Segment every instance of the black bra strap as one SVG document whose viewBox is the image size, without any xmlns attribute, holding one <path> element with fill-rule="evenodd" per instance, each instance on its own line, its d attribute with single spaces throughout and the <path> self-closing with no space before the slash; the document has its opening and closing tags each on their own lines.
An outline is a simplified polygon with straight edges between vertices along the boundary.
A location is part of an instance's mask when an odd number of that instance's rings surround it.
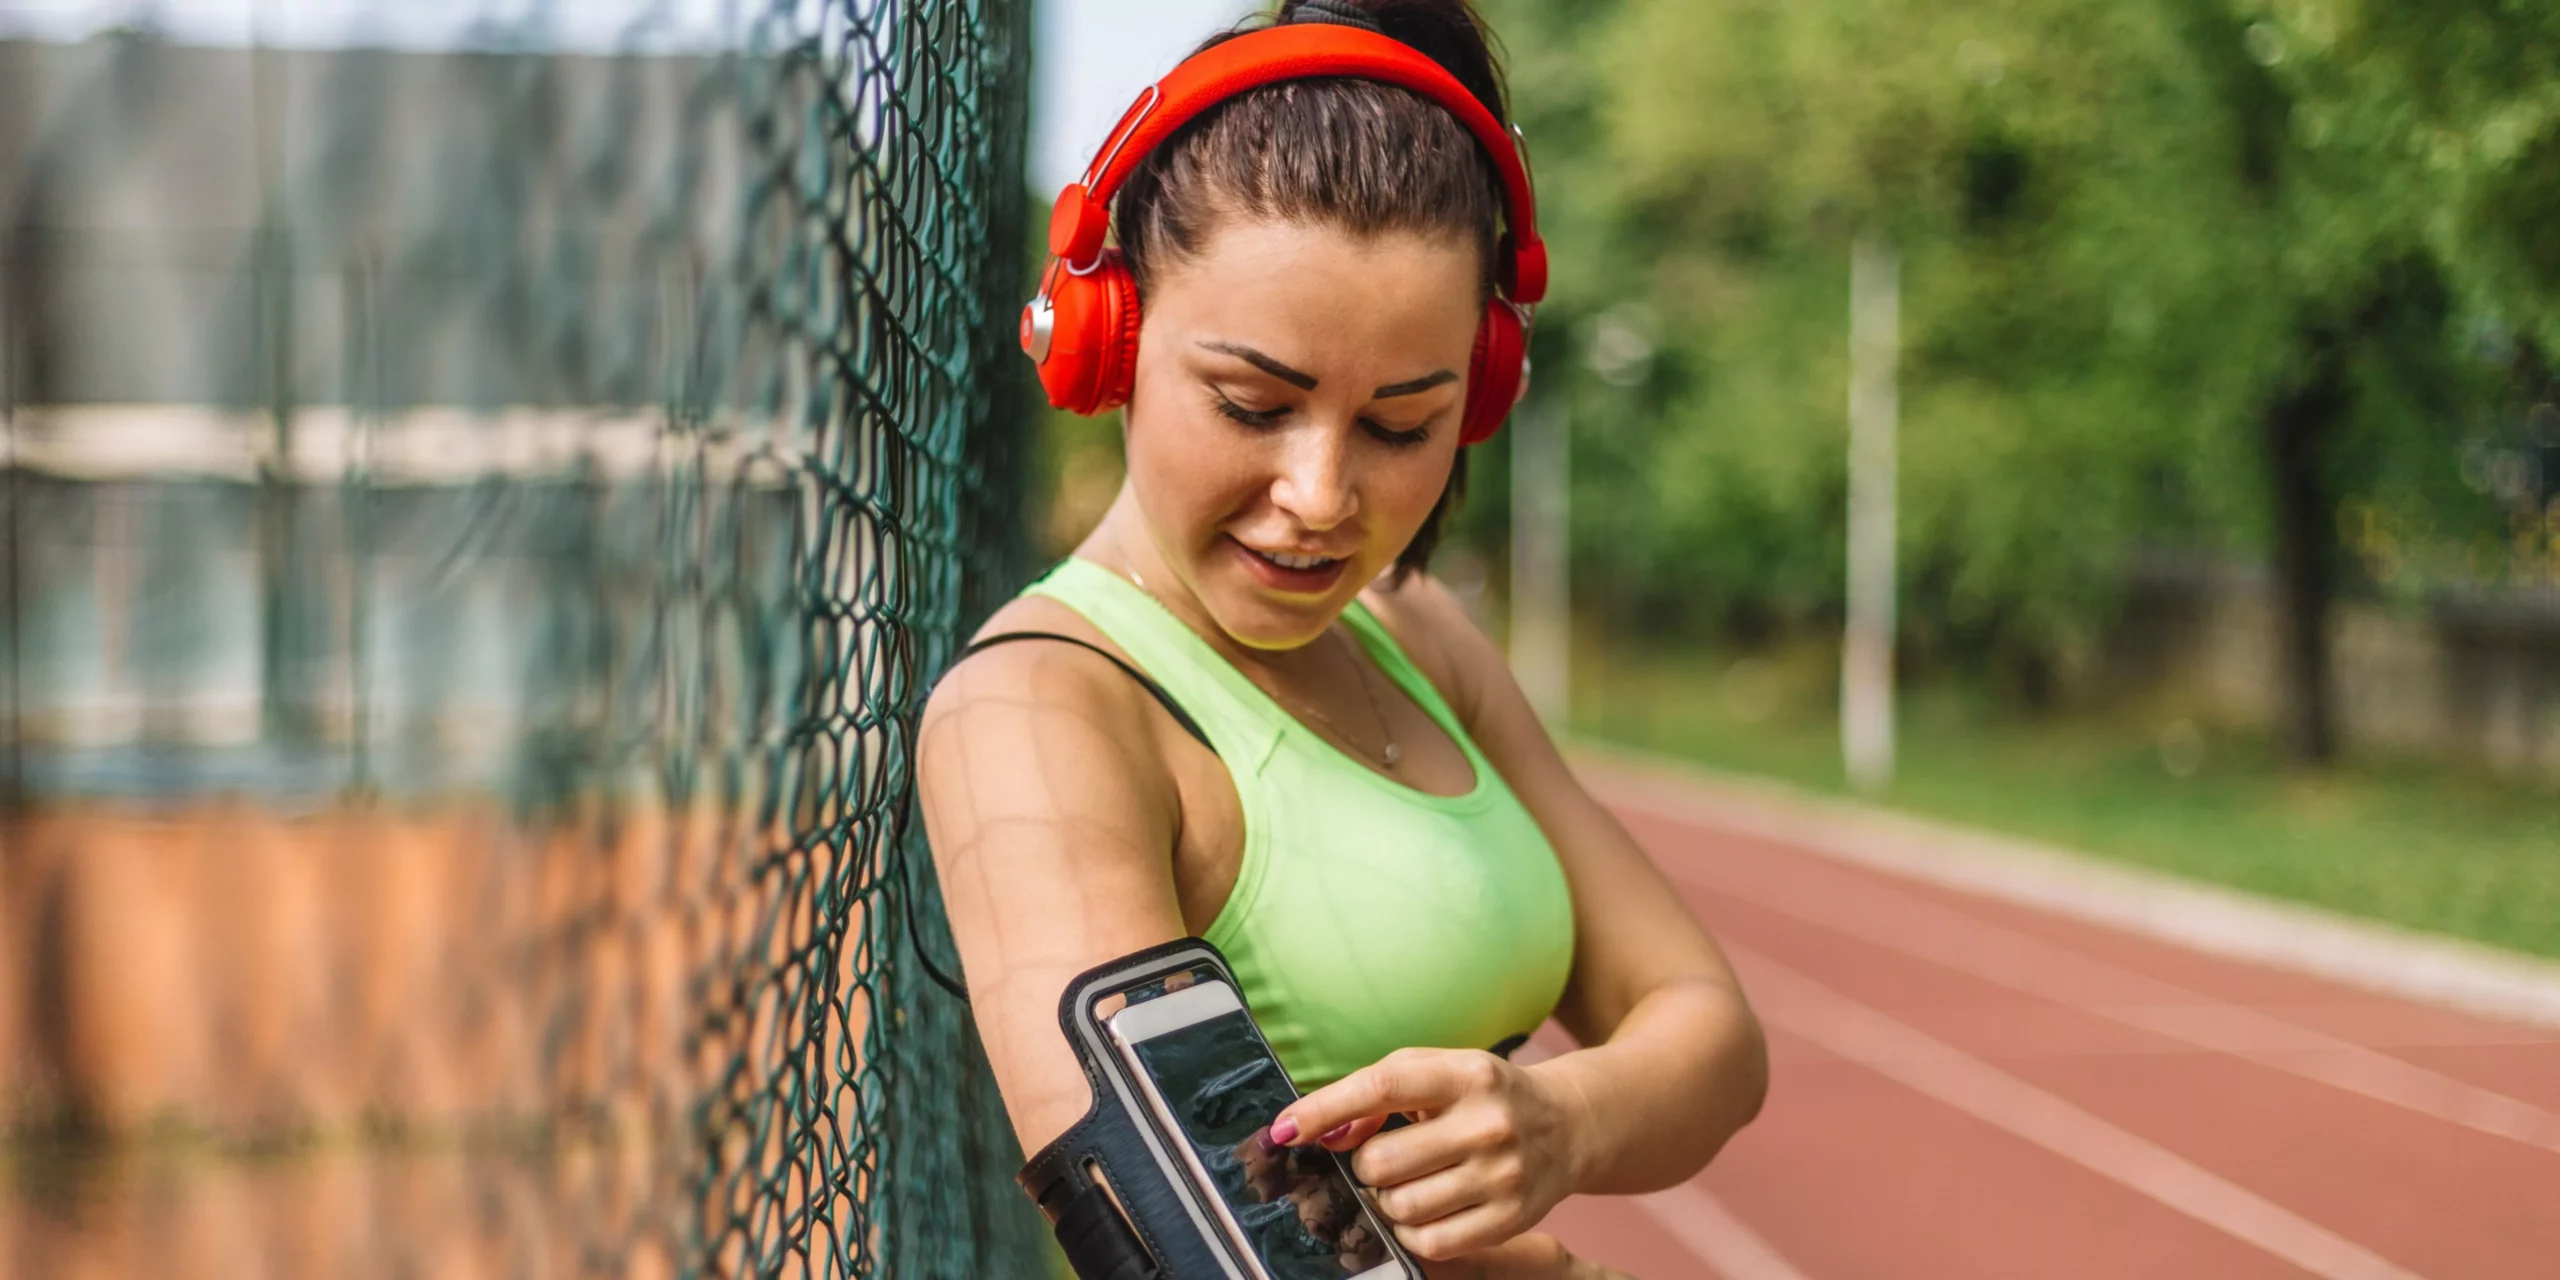
<svg viewBox="0 0 2560 1280">
<path fill-rule="evenodd" d="M 1216 748 L 1200 725 L 1163 687 L 1145 673 L 1107 650 L 1082 639 L 1058 633 L 1042 631 L 1012 631 L 986 637 L 971 644 L 955 659 L 955 663 L 988 648 L 1007 643 L 1030 640 L 1052 640 L 1067 643 L 1090 651 L 1103 657 L 1132 678 L 1164 708 L 1182 729 L 1216 755 Z"/>
</svg>

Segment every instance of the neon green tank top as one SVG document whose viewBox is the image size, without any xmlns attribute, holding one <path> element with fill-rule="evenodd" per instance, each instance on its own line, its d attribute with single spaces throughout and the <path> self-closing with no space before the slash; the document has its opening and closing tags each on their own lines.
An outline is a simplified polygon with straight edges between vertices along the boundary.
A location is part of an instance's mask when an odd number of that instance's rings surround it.
<svg viewBox="0 0 2560 1280">
<path fill-rule="evenodd" d="M 1098 564 L 1071 557 L 1025 591 L 1066 603 L 1107 635 L 1199 723 L 1233 777 L 1244 820 L 1244 848 L 1235 887 L 1205 936 L 1227 956 L 1257 1021 L 1301 1090 L 1326 1084 L 1404 1047 L 1486 1048 L 1536 1028 L 1556 1006 L 1569 973 L 1575 936 L 1568 885 L 1549 841 L 1434 688 L 1365 606 L 1354 601 L 1343 618 L 1379 668 L 1455 740 L 1474 770 L 1474 789 L 1455 798 L 1428 794 L 1377 774 L 1301 724 L 1149 595 Z"/>
</svg>

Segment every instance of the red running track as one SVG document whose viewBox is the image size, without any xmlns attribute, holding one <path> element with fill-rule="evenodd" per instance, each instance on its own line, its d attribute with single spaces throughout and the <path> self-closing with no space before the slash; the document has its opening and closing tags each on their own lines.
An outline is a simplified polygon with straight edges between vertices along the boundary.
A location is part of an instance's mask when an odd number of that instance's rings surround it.
<svg viewBox="0 0 2560 1280">
<path fill-rule="evenodd" d="M 1706 803 L 1663 807 L 1631 791 L 1615 798 L 1621 817 L 1731 954 L 1770 1034 L 1775 1082 L 1765 1111 L 1699 1180 L 1653 1198 L 1568 1200 L 1546 1223 L 1579 1253 L 1649 1280 L 1755 1280 L 2334 1277 L 2560 1279 L 2560 1030 L 2499 1023 L 2211 956 L 2098 926 L 1844 864 L 1801 847 L 1718 828 Z"/>
</svg>

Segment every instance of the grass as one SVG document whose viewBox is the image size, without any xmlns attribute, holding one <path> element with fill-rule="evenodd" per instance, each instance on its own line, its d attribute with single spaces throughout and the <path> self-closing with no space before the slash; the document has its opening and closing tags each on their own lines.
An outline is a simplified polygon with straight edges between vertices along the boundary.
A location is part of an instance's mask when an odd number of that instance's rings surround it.
<svg viewBox="0 0 2560 1280">
<path fill-rule="evenodd" d="M 2168 709 L 2135 707 L 2040 718 L 2006 710 L 1974 691 L 1943 685 L 1907 692 L 1899 708 L 1898 776 L 1882 803 L 1917 813 L 2048 840 L 2103 857 L 2519 950 L 2560 958 L 2560 787 L 2497 777 L 2485 768 L 2446 762 L 2357 757 L 2315 774 L 2286 768 L 2262 736 L 2198 726 Z M 1574 728 L 1581 734 L 1828 792 L 1843 792 L 1830 654 L 1810 650 L 1771 657 L 1617 652 L 1593 656 L 1576 674 Z"/>
</svg>

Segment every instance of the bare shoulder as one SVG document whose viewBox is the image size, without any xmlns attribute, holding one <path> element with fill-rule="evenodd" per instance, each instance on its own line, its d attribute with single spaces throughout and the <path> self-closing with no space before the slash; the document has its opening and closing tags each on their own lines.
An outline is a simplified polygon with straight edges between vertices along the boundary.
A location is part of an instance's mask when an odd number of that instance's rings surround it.
<svg viewBox="0 0 2560 1280">
<path fill-rule="evenodd" d="M 1131 725 L 1138 722 L 1134 683 L 1095 654 L 1076 645 L 1053 641 L 1029 640 L 989 647 L 958 661 L 945 672 L 929 697 L 922 722 L 927 735 L 957 717 L 979 720 L 1043 708 L 1119 721 L 1125 713 Z M 1041 633 L 1072 638 L 1125 658 L 1108 636 L 1072 608 L 1043 596 L 1023 596 L 1006 603 L 972 638 L 972 643 L 1011 633 Z"/>
<path fill-rule="evenodd" d="M 1093 795 L 1088 786 L 1129 799 L 1162 799 L 1172 792 L 1156 721 L 1163 718 L 1139 684 L 1091 649 L 1054 640 L 1028 640 L 989 647 L 958 662 L 944 674 L 925 706 L 920 729 L 917 777 L 930 807 L 938 790 L 964 781 L 971 791 Z M 1070 607 L 1044 597 L 1025 597 L 1008 603 L 979 631 L 977 639 L 1015 632 L 1038 632 L 1073 638 L 1127 660 L 1110 638 Z M 1051 785 L 1028 787 L 1034 773 Z"/>
<path fill-rule="evenodd" d="M 1400 580 L 1383 576 L 1361 595 L 1365 604 L 1472 729 L 1480 723 L 1480 713 L 1511 684 L 1506 657 L 1477 623 L 1457 594 L 1431 574 L 1417 573 Z"/>
</svg>

